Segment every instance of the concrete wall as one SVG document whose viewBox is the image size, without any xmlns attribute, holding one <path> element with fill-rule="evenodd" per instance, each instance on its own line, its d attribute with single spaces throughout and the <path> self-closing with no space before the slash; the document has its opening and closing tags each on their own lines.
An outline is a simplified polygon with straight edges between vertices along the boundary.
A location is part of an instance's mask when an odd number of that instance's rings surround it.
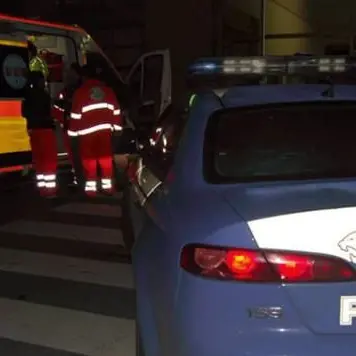
<svg viewBox="0 0 356 356">
<path fill-rule="evenodd" d="M 261 10 L 261 1 L 263 0 L 226 0 L 226 4 L 227 3 L 229 7 L 235 7 L 249 15 L 258 19 L 260 18 Z"/>
<path fill-rule="evenodd" d="M 185 73 L 187 66 L 194 58 L 214 54 L 217 33 L 220 52 L 224 41 L 221 31 L 223 22 L 236 29 L 237 36 L 253 23 L 247 18 L 251 16 L 259 21 L 261 16 L 261 6 L 262 0 L 184 0 L 178 1 L 156 0 L 146 0 L 145 21 L 145 36 L 146 50 L 169 48 L 172 56 L 173 90 L 173 96 L 183 91 L 185 79 Z M 346 40 L 339 36 L 336 40 L 305 37 L 294 35 L 321 32 L 338 33 L 338 31 L 351 32 L 356 29 L 356 0 L 266 0 L 265 17 L 265 34 L 273 38 L 265 40 L 265 54 L 280 55 L 293 54 L 297 52 L 322 53 L 325 45 Z M 236 41 L 236 50 L 231 52 L 238 54 L 242 53 L 241 48 L 242 44 Z M 221 13 L 214 8 L 214 3 L 221 3 Z M 275 38 L 279 35 L 288 35 L 283 38 Z M 241 16 L 242 12 L 250 16 Z"/>
<path fill-rule="evenodd" d="M 307 9 L 309 21 L 314 24 L 315 28 L 323 32 L 337 32 L 339 33 L 344 32 L 348 33 L 356 31 L 356 0 L 313 0 L 309 1 Z"/>
<path fill-rule="evenodd" d="M 260 45 L 259 41 L 260 31 L 260 22 L 257 18 L 233 5 L 232 0 L 231 2 L 226 3 L 223 9 L 222 24 L 223 31 L 222 32 L 221 40 L 223 44 L 223 48 L 222 55 L 233 56 L 241 56 L 258 55 L 260 52 Z"/>
<path fill-rule="evenodd" d="M 309 24 L 306 13 L 308 0 L 268 0 L 266 6 L 266 14 L 265 21 L 266 34 L 271 35 L 280 34 L 303 33 L 313 32 L 312 26 Z M 266 40 L 266 44 L 265 48 L 267 54 L 277 55 L 292 54 L 296 52 L 313 52 L 313 41 L 306 38 L 300 38 L 290 39 L 274 39 Z"/>
<path fill-rule="evenodd" d="M 265 34 L 272 35 L 282 34 L 301 33 L 311 32 L 312 30 L 307 17 L 308 11 L 307 4 L 311 0 L 265 0 Z M 275 55 L 284 54 L 291 54 L 297 52 L 307 52 L 311 50 L 314 44 L 310 39 L 273 39 L 266 41 L 266 54 L 271 54 Z M 228 3 L 261 21 L 261 14 L 262 0 L 227 0 Z"/>
<path fill-rule="evenodd" d="M 185 75 L 188 64 L 197 57 L 208 56 L 212 54 L 214 25 L 214 20 L 212 14 L 213 4 L 212 0 L 182 0 L 178 1 L 156 0 L 147 0 L 146 5 L 145 16 L 146 20 L 145 37 L 146 50 L 152 50 L 169 48 L 171 53 L 172 70 L 173 80 L 173 97 L 180 98 L 180 93 L 184 92 Z"/>
<path fill-rule="evenodd" d="M 291 54 L 297 52 L 304 52 L 323 53 L 325 45 L 336 43 L 349 43 L 354 32 L 356 33 L 356 0 L 266 0 L 266 35 L 313 33 L 319 34 L 319 37 L 309 38 L 299 38 L 271 39 L 266 42 L 266 49 L 268 54 Z M 231 4 L 259 19 L 260 18 L 261 0 L 226 0 Z M 331 34 L 335 38 L 323 38 L 323 34 Z"/>
</svg>

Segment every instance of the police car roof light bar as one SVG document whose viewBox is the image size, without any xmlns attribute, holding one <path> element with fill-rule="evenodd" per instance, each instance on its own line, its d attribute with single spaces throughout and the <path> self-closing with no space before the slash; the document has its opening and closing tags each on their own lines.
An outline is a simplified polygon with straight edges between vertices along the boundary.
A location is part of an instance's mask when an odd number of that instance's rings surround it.
<svg viewBox="0 0 356 356">
<path fill-rule="evenodd" d="M 209 75 L 248 76 L 267 76 L 271 75 L 278 76 L 286 75 L 293 76 L 316 76 L 325 75 L 342 74 L 356 68 L 356 58 L 343 56 L 309 56 L 295 55 L 293 56 L 238 57 L 212 58 L 206 58 L 200 59 L 193 63 L 189 68 L 189 74 L 194 75 Z"/>
</svg>

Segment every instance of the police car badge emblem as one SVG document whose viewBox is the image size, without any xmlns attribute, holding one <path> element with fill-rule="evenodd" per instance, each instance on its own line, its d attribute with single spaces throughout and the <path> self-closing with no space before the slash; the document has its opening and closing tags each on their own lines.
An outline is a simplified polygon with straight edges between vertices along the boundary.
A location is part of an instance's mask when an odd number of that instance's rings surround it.
<svg viewBox="0 0 356 356">
<path fill-rule="evenodd" d="M 356 263 L 356 231 L 353 231 L 347 235 L 338 242 L 338 247 L 344 252 L 348 253 L 349 255 L 349 259 L 352 263 Z"/>
</svg>

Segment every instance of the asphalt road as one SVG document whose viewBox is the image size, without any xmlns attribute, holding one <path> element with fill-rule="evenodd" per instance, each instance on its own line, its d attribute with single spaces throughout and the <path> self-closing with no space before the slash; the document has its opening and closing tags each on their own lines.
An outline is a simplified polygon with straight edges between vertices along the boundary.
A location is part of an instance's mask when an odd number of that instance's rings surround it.
<svg viewBox="0 0 356 356">
<path fill-rule="evenodd" d="M 125 241 L 120 203 L 120 194 L 113 198 L 99 198 L 88 200 L 70 191 L 62 190 L 62 197 L 56 201 L 47 201 L 39 198 L 31 184 L 22 183 L 6 191 L 1 191 L 0 238 L 0 356 L 73 356 L 77 355 L 98 356 L 134 356 L 135 314 L 135 293 L 129 255 L 125 247 Z"/>
</svg>

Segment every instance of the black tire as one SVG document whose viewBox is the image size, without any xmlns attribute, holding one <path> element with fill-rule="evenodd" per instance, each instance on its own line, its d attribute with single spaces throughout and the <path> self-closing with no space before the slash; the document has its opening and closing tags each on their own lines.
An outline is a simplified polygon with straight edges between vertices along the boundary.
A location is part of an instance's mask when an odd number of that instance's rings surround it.
<svg viewBox="0 0 356 356">
<path fill-rule="evenodd" d="M 136 356 L 144 356 L 144 351 L 142 345 L 140 334 L 137 322 L 136 323 Z"/>
</svg>

